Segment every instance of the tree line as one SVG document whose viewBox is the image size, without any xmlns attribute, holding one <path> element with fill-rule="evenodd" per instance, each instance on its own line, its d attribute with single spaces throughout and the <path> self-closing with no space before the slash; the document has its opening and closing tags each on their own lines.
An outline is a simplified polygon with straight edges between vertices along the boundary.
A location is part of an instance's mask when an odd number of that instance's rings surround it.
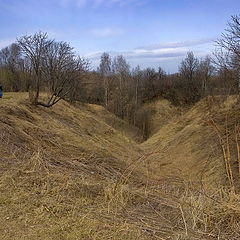
<svg viewBox="0 0 240 240">
<path fill-rule="evenodd" d="M 220 94 L 222 95 L 239 93 L 240 85 L 240 16 L 232 16 L 227 28 L 220 38 L 215 42 L 216 50 L 213 54 L 202 59 L 196 58 L 192 52 L 188 52 L 186 56 L 180 64 L 178 73 L 172 74 L 167 74 L 160 66 L 158 69 L 150 68 L 142 69 L 138 66 L 132 69 L 127 60 L 121 55 L 112 58 L 109 53 L 103 53 L 97 70 L 90 70 L 90 64 L 89 60 L 82 58 L 76 54 L 73 48 L 67 42 L 58 42 L 48 37 L 47 33 L 39 32 L 33 35 L 28 35 L 18 38 L 15 43 L 0 50 L 0 83 L 6 91 L 28 91 L 30 102 L 36 105 L 41 105 L 45 107 L 51 107 L 63 98 L 71 102 L 78 101 L 100 104 L 118 116 L 141 128 L 145 123 L 141 119 L 145 119 L 147 114 L 143 112 L 141 106 L 145 103 L 160 97 L 165 98 L 177 105 L 184 104 L 192 104 L 198 101 L 205 96 Z"/>
</svg>

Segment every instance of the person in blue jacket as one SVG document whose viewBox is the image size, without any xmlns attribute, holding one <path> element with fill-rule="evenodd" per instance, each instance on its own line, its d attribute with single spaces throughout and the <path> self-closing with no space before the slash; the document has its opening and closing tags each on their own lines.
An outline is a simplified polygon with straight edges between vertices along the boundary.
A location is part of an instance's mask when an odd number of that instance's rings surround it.
<svg viewBox="0 0 240 240">
<path fill-rule="evenodd" d="M 3 94 L 3 88 L 4 87 L 0 86 L 0 98 L 2 98 Z"/>
</svg>

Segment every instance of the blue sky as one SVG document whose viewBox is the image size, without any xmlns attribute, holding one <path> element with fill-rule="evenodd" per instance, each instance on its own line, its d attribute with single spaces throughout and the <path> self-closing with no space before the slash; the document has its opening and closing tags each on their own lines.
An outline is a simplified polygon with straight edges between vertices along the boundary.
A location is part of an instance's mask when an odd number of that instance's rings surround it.
<svg viewBox="0 0 240 240">
<path fill-rule="evenodd" d="M 201 57 L 211 53 L 214 47 L 214 41 L 223 31 L 231 15 L 235 15 L 240 13 L 240 0 L 0 0 L 0 48 L 14 42 L 16 38 L 25 34 L 32 34 L 39 30 L 48 32 L 50 37 L 59 40 L 63 40 L 69 42 L 81 56 L 88 57 L 95 68 L 98 63 L 101 52 L 107 51 L 114 56 L 118 54 L 123 54 L 134 67 L 138 64 L 142 67 L 156 67 L 161 66 L 168 72 L 172 72 L 177 71 L 179 63 L 185 55 L 187 51 L 192 50 L 196 56 Z"/>
</svg>

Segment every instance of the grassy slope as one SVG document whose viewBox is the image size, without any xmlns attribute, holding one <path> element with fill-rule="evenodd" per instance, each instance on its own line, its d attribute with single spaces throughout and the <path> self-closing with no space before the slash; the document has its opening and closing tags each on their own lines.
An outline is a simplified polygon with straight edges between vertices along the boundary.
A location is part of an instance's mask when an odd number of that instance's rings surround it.
<svg viewBox="0 0 240 240">
<path fill-rule="evenodd" d="M 202 101 L 189 110 L 180 111 L 165 101 L 158 101 L 145 107 L 156 108 L 151 119 L 151 132 L 153 136 L 140 145 L 135 142 L 139 139 L 137 131 L 99 106 L 93 105 L 83 105 L 73 106 L 63 101 L 50 109 L 28 105 L 25 94 L 8 93 L 0 102 L 0 139 L 1 143 L 0 154 L 0 230 L 2 238 L 7 240 L 18 239 L 30 240 L 35 239 L 151 239 L 217 239 L 220 232 L 220 239 L 234 239 L 239 233 L 236 226 L 240 216 L 240 212 L 238 204 L 239 196 L 235 194 L 228 195 L 225 190 L 219 190 L 219 186 L 207 194 L 199 192 L 199 188 L 193 188 L 188 182 L 197 182 L 201 179 L 211 186 L 225 181 L 221 152 L 214 132 L 207 122 L 211 116 L 221 125 L 225 114 L 230 111 L 233 117 L 238 113 L 239 109 L 231 110 L 235 103 L 232 99 L 215 107 L 207 101 Z M 235 125 L 237 118 L 232 117 L 231 126 Z"/>
<path fill-rule="evenodd" d="M 148 103 L 143 106 L 143 110 L 144 110 L 150 113 L 150 116 L 148 126 L 148 130 L 149 138 L 157 132 L 165 125 L 170 121 L 175 118 L 176 118 L 181 115 L 182 111 L 184 111 L 183 109 L 173 106 L 168 100 L 162 99 L 157 99 L 150 103 Z"/>
<path fill-rule="evenodd" d="M 218 119 L 239 110 L 233 110 L 233 105 L 234 107 L 236 102 L 233 98 L 219 104 L 211 103 L 209 99 L 204 99 L 191 108 L 181 112 L 177 109 L 173 110 L 172 107 L 168 110 L 172 112 L 172 117 L 168 117 L 168 121 L 163 122 L 158 128 L 160 128 L 152 137 L 142 144 L 142 148 L 147 152 L 153 152 L 149 160 L 156 174 L 161 175 L 179 175 L 189 181 L 205 181 L 211 185 L 223 183 L 225 179 L 223 162 L 221 149 L 216 132 L 210 123 L 213 118 L 224 127 L 223 120 Z M 155 122 L 155 125 L 160 122 L 154 115 L 151 120 Z M 232 124 L 237 124 L 237 119 L 231 118 L 233 122 Z"/>
<path fill-rule="evenodd" d="M 76 151 L 81 150 L 81 152 L 96 152 L 101 155 L 105 155 L 122 159 L 129 158 L 129 155 L 135 155 L 138 150 L 135 143 L 122 132 L 127 128 L 128 128 L 131 135 L 134 129 L 119 120 L 109 113 L 103 112 L 102 116 L 112 119 L 112 125 L 117 124 L 121 122 L 121 128 L 115 129 L 104 121 L 100 113 L 98 117 L 94 112 L 97 106 L 93 105 L 83 105 L 77 109 L 64 101 L 50 109 L 38 107 L 36 108 L 29 105 L 25 99 L 24 94 L 15 95 L 8 94 L 5 99 L 1 99 L 1 116 L 3 127 L 6 128 L 5 133 L 9 128 L 9 132 L 18 130 L 18 134 L 14 134 L 18 137 L 23 139 L 28 142 L 28 147 L 36 148 L 34 149 L 47 147 L 52 144 L 51 151 L 61 151 L 64 155 L 64 150 L 66 147 L 68 152 L 72 148 L 72 155 Z M 15 98 L 19 98 L 17 102 Z"/>
<path fill-rule="evenodd" d="M 152 126 L 157 130 L 148 140 L 141 144 L 141 146 L 145 153 L 149 155 L 148 162 L 149 174 L 159 177 L 161 181 L 167 179 L 168 188 L 178 185 L 177 189 L 185 193 L 180 198 L 184 206 L 188 208 L 187 212 L 186 229 L 189 224 L 194 229 L 204 223 L 214 232 L 217 230 L 213 225 L 218 226 L 219 235 L 206 236 L 199 239 L 236 239 L 240 238 L 240 228 L 238 224 L 240 220 L 240 211 L 239 198 L 240 184 L 239 180 L 240 176 L 240 170 L 239 150 L 240 128 L 240 109 L 237 97 L 233 96 L 224 99 L 221 96 L 213 98 L 206 98 L 196 104 L 191 108 L 180 111 L 162 100 L 150 106 L 156 109 L 155 113 L 151 118 Z M 234 189 L 230 186 L 226 172 L 226 158 L 229 158 L 229 164 L 232 173 Z M 201 223 L 193 223 L 197 219 L 202 218 Z M 205 222 L 204 214 L 209 217 L 209 221 Z M 226 157 L 224 157 L 223 148 L 225 152 Z M 181 187 L 180 181 L 185 187 Z M 193 236 L 189 239 L 194 239 Z M 189 221 L 191 218 L 193 222 Z"/>
<path fill-rule="evenodd" d="M 86 105 L 76 108 L 63 101 L 51 109 L 30 106 L 26 100 L 26 94 L 15 94 L 8 93 L 0 102 L 0 136 L 1 143 L 0 154 L 1 158 L 0 201 L 0 231 L 3 239 L 91 239 L 102 239 L 102 235 L 109 239 L 111 235 L 120 240 L 125 236 L 132 239 L 139 235 L 139 230 L 121 221 L 111 223 L 104 214 L 110 206 L 109 202 L 112 198 L 111 191 L 116 181 L 122 174 L 129 164 L 139 156 L 141 151 L 135 142 L 130 138 L 123 134 L 124 128 L 129 129 L 130 135 L 134 135 L 135 130 L 106 111 L 97 115 L 92 112 L 98 111 L 97 106 L 91 105 Z M 104 121 L 107 117 L 112 125 L 118 125 L 118 131 Z M 120 233 L 125 227 L 130 229 Z M 120 230 L 118 234 L 115 229 Z"/>
</svg>

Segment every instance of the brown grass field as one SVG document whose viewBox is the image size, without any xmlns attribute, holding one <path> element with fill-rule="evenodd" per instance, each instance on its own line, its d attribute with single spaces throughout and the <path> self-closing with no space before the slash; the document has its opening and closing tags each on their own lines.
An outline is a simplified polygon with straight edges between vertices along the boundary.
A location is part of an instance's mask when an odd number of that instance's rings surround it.
<svg viewBox="0 0 240 240">
<path fill-rule="evenodd" d="M 219 239 L 240 240 L 240 155 L 239 151 L 240 127 L 240 110 L 237 98 L 233 96 L 226 99 L 219 97 L 205 99 L 188 109 L 178 109 L 165 100 L 159 100 L 144 107 L 152 109 L 150 137 L 142 143 L 139 131 L 105 110 L 102 106 L 78 103 L 72 105 L 64 101 L 49 109 L 30 105 L 26 93 L 6 93 L 0 103 L 0 240 L 108 240 L 113 239 L 140 240 L 144 239 L 179 240 L 215 240 Z"/>
</svg>

